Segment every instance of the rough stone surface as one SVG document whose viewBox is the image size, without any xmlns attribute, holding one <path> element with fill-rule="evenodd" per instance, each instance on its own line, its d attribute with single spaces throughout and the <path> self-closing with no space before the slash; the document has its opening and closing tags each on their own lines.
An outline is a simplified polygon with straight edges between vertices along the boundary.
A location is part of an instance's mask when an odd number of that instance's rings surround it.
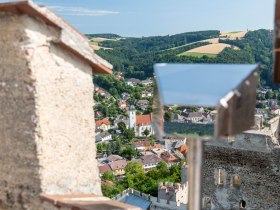
<svg viewBox="0 0 280 210">
<path fill-rule="evenodd" d="M 21 24 L 15 16 L 6 15 L 0 14 L 0 44 L 1 42 L 0 54 L 0 136 L 0 209 L 39 209 L 38 202 L 34 197 L 41 191 L 39 175 L 39 161 L 37 155 L 37 147 L 35 141 L 35 106 L 34 81 L 31 76 L 31 72 L 30 67 L 20 47 L 27 38 L 24 36 Z"/>
<path fill-rule="evenodd" d="M 275 210 L 280 208 L 279 194 L 280 182 L 279 183 L 280 175 L 280 149 L 275 147 L 270 149 L 267 145 L 271 145 L 267 136 L 263 135 L 244 134 L 242 140 L 242 136 L 239 136 L 235 145 L 216 145 L 209 143 L 205 146 L 205 152 L 204 156 L 205 160 L 203 164 L 203 180 L 202 184 L 203 194 L 203 198 L 210 198 L 210 204 L 206 209 L 240 209 L 240 201 L 246 201 L 246 210 L 255 209 Z M 244 140 L 247 141 L 248 146 L 244 147 L 245 143 L 242 144 L 243 149 L 237 147 L 238 142 Z M 258 148 L 256 149 L 248 149 L 251 144 L 252 148 Z M 223 181 L 219 183 L 219 176 Z M 263 145 L 263 150 L 258 146 Z M 262 139 L 263 144 L 256 144 L 261 142 Z M 219 169 L 224 172 L 219 173 Z M 251 143 L 256 139 L 255 143 Z"/>
<path fill-rule="evenodd" d="M 50 37 L 58 33 L 57 29 L 52 28 L 39 20 L 26 15 L 15 15 L 0 13 L 0 20 L 0 105 L 0 209 L 20 209 L 37 210 L 44 209 L 38 196 L 42 192 L 50 194 L 87 193 L 101 194 L 101 188 L 95 156 L 93 99 L 92 68 L 74 56 L 50 42 Z"/>
</svg>

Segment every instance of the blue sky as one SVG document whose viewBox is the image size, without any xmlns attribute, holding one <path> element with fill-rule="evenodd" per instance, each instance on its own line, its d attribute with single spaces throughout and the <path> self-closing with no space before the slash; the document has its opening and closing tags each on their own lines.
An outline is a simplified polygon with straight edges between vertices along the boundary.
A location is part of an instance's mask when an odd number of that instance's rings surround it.
<svg viewBox="0 0 280 210">
<path fill-rule="evenodd" d="M 145 36 L 174 34 L 183 32 L 214 29 L 224 31 L 238 31 L 247 29 L 251 30 L 263 28 L 271 30 L 273 26 L 274 0 L 176 0 L 79 0 L 34 0 L 34 2 L 46 5 L 50 7 L 83 33 L 115 33 L 124 36 Z"/>
</svg>

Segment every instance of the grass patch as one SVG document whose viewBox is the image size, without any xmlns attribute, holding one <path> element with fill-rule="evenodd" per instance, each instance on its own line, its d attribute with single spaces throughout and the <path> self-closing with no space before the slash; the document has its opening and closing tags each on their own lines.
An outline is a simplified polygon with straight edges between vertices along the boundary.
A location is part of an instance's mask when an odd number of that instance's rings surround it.
<svg viewBox="0 0 280 210">
<path fill-rule="evenodd" d="M 188 52 L 184 52 L 177 55 L 180 56 L 189 56 L 193 57 L 202 58 L 204 56 L 206 56 L 210 58 L 214 58 L 218 55 L 214 54 L 204 53 Z"/>
</svg>

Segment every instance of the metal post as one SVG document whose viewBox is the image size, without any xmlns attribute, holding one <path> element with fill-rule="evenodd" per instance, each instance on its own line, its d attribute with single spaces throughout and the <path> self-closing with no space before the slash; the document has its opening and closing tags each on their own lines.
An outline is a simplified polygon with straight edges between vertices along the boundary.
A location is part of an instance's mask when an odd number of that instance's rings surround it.
<svg viewBox="0 0 280 210">
<path fill-rule="evenodd" d="M 198 138 L 190 138 L 189 144 L 188 161 L 188 210 L 201 210 L 201 205 L 202 201 L 201 194 L 201 175 L 203 156 L 203 143 L 202 139 Z"/>
</svg>

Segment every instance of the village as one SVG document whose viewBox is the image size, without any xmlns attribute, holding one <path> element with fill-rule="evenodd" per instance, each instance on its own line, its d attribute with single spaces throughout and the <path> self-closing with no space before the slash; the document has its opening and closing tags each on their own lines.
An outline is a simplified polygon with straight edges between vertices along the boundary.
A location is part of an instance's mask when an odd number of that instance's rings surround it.
<svg viewBox="0 0 280 210">
<path fill-rule="evenodd" d="M 99 165 L 100 177 L 105 173 L 111 173 L 118 178 L 124 177 L 127 164 L 131 162 L 140 162 L 143 166 L 143 170 L 146 172 L 156 167 L 160 161 L 164 161 L 169 167 L 173 164 L 178 164 L 186 160 L 188 150 L 187 139 L 183 137 L 165 136 L 161 139 L 156 139 L 152 123 L 152 105 L 154 93 L 154 81 L 152 77 L 145 80 L 140 80 L 133 78 L 129 79 L 125 79 L 120 72 L 114 75 L 115 79 L 122 81 L 128 87 L 141 89 L 140 99 L 131 101 L 130 94 L 126 92 L 122 93 L 120 98 L 116 99 L 107 91 L 101 87 L 95 86 L 95 95 L 97 95 L 95 103 L 97 105 L 95 111 L 96 129 L 97 159 Z M 202 124 L 213 125 L 216 117 L 216 111 L 214 108 L 202 107 L 182 107 L 173 105 L 165 108 L 164 120 L 167 122 L 177 123 Z M 255 115 L 255 126 L 251 129 L 256 130 L 265 130 L 269 127 L 271 119 L 280 114 L 279 97 L 278 93 L 269 88 L 257 88 L 257 101 Z M 97 108 L 101 104 L 111 108 L 115 103 L 118 115 L 112 116 L 104 117 L 105 114 Z"/>
</svg>

